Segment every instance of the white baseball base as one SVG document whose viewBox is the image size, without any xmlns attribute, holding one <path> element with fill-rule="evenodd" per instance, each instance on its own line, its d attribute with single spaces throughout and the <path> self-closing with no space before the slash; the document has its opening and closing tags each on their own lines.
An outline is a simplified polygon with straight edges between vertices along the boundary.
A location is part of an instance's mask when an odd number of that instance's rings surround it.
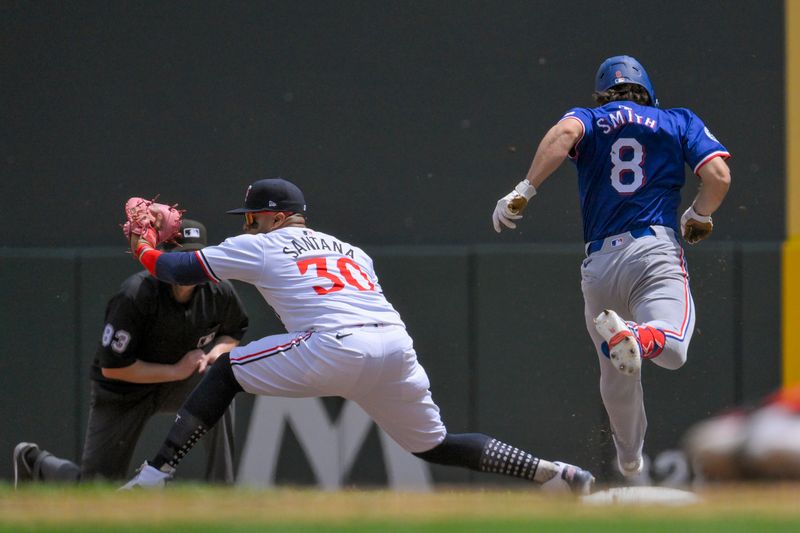
<svg viewBox="0 0 800 533">
<path fill-rule="evenodd" d="M 594 505 L 638 505 L 643 504 L 684 505 L 698 503 L 702 499 L 697 495 L 688 491 L 664 487 L 646 486 L 642 487 L 621 487 L 613 488 L 582 497 L 582 503 Z"/>
</svg>

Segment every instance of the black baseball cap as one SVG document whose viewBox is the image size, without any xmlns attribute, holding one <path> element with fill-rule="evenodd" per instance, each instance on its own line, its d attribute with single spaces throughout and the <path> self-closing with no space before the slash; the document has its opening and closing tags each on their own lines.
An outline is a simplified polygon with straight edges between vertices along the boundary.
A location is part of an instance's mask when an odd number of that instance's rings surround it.
<svg viewBox="0 0 800 533">
<path fill-rule="evenodd" d="M 183 251 L 193 251 L 203 249 L 207 244 L 207 231 L 205 226 L 199 221 L 188 219 L 183 219 L 180 228 L 180 234 L 175 239 L 176 243 L 164 243 L 161 248 L 164 252 Z"/>
<path fill-rule="evenodd" d="M 241 214 L 250 212 L 271 211 L 280 211 L 306 214 L 306 204 L 302 191 L 294 184 L 282 178 L 272 178 L 257 181 L 249 186 L 245 196 L 244 207 L 233 209 L 226 212 L 230 214 Z"/>
</svg>

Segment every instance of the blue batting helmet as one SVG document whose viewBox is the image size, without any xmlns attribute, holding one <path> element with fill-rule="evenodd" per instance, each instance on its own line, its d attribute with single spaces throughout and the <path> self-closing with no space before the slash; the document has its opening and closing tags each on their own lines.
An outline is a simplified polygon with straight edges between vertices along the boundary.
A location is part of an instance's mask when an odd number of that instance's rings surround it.
<svg viewBox="0 0 800 533">
<path fill-rule="evenodd" d="M 621 84 L 634 84 L 642 86 L 647 92 L 651 101 L 651 105 L 658 107 L 659 104 L 655 94 L 655 91 L 643 66 L 634 57 L 623 55 L 611 57 L 605 60 L 600 66 L 596 74 L 595 87 L 595 91 L 605 91 L 614 86 Z"/>
</svg>

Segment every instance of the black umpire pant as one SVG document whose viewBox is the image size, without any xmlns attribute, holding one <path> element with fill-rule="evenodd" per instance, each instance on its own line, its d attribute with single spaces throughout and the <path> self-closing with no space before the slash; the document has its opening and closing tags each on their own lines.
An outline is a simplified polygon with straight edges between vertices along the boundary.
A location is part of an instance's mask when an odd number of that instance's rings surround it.
<svg viewBox="0 0 800 533">
<path fill-rule="evenodd" d="M 122 480 L 128 478 L 128 471 L 136 445 L 147 422 L 154 414 L 163 412 L 176 413 L 203 376 L 196 374 L 186 380 L 151 385 L 125 393 L 117 393 L 106 390 L 95 381 L 91 381 L 91 403 L 81 464 L 81 479 L 86 482 L 95 479 Z M 203 439 L 207 451 L 206 480 L 213 482 L 234 483 L 233 403 L 222 417 Z"/>
</svg>

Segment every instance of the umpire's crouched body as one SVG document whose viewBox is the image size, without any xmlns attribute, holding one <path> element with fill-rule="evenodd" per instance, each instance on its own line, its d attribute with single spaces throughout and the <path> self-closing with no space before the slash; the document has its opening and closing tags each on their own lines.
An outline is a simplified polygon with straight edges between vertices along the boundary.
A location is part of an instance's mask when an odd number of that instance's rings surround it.
<svg viewBox="0 0 800 533">
<path fill-rule="evenodd" d="M 144 271 L 129 277 L 108 303 L 102 332 L 91 370 L 91 402 L 83 453 L 80 467 L 51 455 L 34 444 L 21 442 L 15 451 L 15 471 L 20 479 L 31 478 L 35 480 L 102 479 L 116 480 L 126 478 L 133 452 L 146 422 L 157 412 L 175 412 L 200 380 L 203 372 L 220 355 L 229 351 L 239 343 L 248 326 L 248 319 L 232 286 L 227 282 L 180 286 L 159 281 Z M 206 478 L 211 481 L 233 482 L 233 430 L 232 409 L 213 430 L 213 437 L 209 439 Z M 181 246 L 173 249 L 190 253 L 206 244 L 206 232 L 203 224 L 186 219 L 182 225 Z"/>
</svg>

